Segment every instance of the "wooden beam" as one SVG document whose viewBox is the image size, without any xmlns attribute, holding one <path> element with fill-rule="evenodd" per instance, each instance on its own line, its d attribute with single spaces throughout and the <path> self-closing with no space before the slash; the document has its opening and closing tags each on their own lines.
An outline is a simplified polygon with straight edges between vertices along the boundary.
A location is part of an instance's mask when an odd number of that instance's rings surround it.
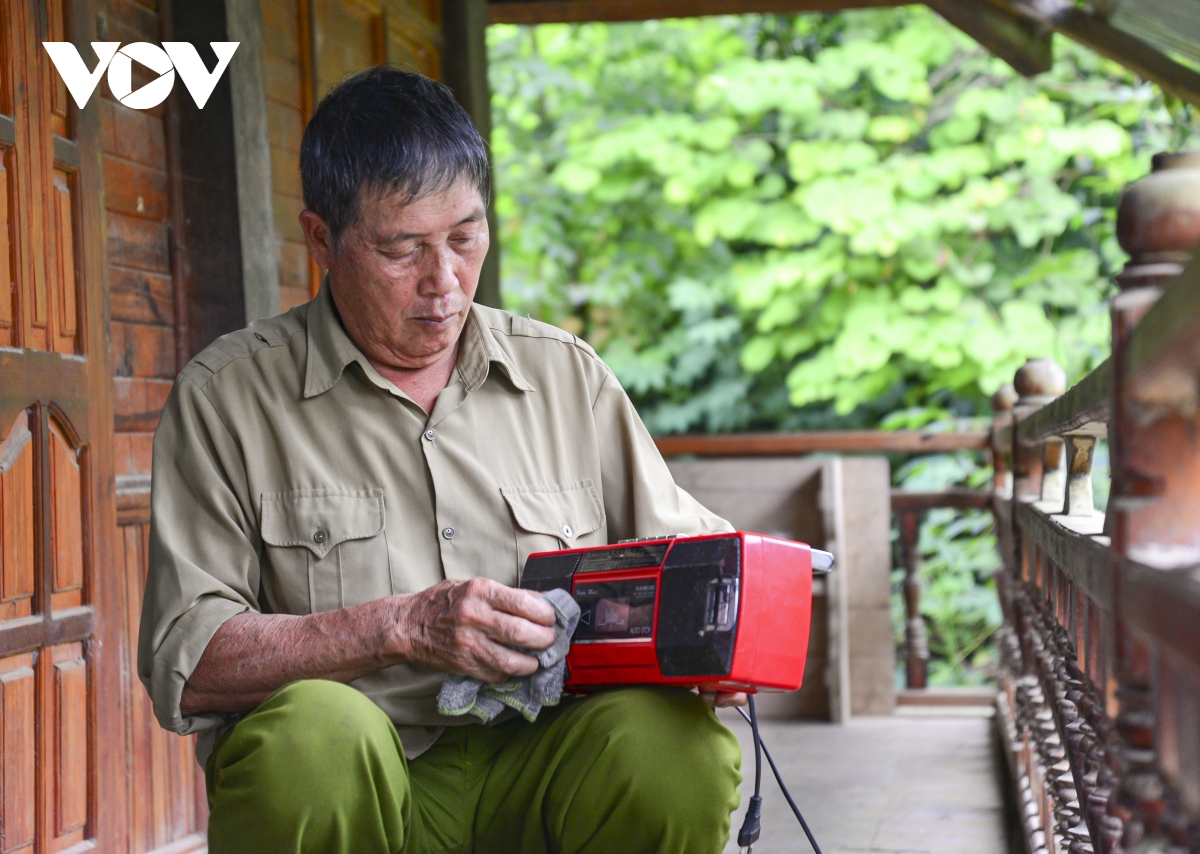
<svg viewBox="0 0 1200 854">
<path fill-rule="evenodd" d="M 1062 34 L 1123 65 L 1140 76 L 1156 83 L 1169 93 L 1180 99 L 1200 106 L 1200 73 L 1177 62 L 1150 45 L 1109 24 L 1100 16 L 1083 10 L 1064 0 L 987 0 L 993 5 L 1034 20 Z"/>
<path fill-rule="evenodd" d="M 488 23 L 530 24 L 634 21 L 732 14 L 769 13 L 834 12 L 857 8 L 893 7 L 911 4 L 905 0 L 489 0 L 488 5 Z"/>
<path fill-rule="evenodd" d="M 994 5 L 984 0 L 926 0 L 926 4 L 949 22 L 964 32 L 993 54 L 1006 62 L 1022 75 L 1030 77 L 1050 70 L 1053 63 L 1052 42 L 1054 33 L 1036 20 Z"/>
<path fill-rule="evenodd" d="M 958 432 L 928 433 L 917 431 L 862 431 L 815 431 L 799 433 L 746 433 L 734 434 L 667 436 L 657 438 L 656 443 L 663 456 L 693 455 L 698 456 L 791 456 L 816 453 L 898 453 L 905 454 L 940 453 L 964 450 L 985 450 L 988 446 L 988 434 L 984 432 Z"/>
</svg>

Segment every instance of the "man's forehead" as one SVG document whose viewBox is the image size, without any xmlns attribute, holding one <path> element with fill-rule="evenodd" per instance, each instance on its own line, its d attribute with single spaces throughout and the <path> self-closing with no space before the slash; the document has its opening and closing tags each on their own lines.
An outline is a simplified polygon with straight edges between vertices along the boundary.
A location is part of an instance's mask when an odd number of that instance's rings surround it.
<svg viewBox="0 0 1200 854">
<path fill-rule="evenodd" d="M 402 193 L 380 194 L 362 198 L 359 221 L 375 236 L 387 239 L 398 239 L 449 230 L 461 224 L 479 221 L 485 218 L 486 212 L 481 195 L 474 186 L 460 181 L 450 187 L 410 200 Z"/>
</svg>

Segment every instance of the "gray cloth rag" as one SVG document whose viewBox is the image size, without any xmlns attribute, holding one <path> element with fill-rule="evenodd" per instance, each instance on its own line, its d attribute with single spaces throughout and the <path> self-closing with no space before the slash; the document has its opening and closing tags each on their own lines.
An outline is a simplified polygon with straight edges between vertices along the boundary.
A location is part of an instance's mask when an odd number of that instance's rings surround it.
<svg viewBox="0 0 1200 854">
<path fill-rule="evenodd" d="M 580 608 L 570 593 L 560 588 L 542 594 L 555 611 L 555 640 L 549 648 L 537 654 L 539 669 L 531 676 L 511 679 L 498 684 L 486 683 L 471 677 L 452 675 L 445 681 L 438 695 L 438 709 L 440 713 L 452 716 L 471 714 L 484 723 L 490 722 L 508 707 L 517 710 L 530 722 L 534 721 L 543 706 L 554 706 L 560 701 L 566 673 L 566 658 L 572 636 L 580 616 Z"/>
</svg>

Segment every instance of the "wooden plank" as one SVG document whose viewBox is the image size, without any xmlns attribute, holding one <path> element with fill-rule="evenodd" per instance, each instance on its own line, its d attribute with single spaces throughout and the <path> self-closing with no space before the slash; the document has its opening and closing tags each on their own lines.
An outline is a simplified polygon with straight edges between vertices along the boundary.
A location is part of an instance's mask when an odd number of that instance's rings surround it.
<svg viewBox="0 0 1200 854">
<path fill-rule="evenodd" d="M 147 490 L 134 492 L 118 492 L 116 498 L 118 524 L 124 527 L 142 524 L 149 521 L 150 513 L 150 492 Z"/>
<path fill-rule="evenodd" d="M 116 321 L 171 327 L 174 309 L 172 278 L 164 274 L 118 267 L 110 267 L 108 272 L 112 317 Z"/>
<path fill-rule="evenodd" d="M 1017 430 L 1018 441 L 1027 444 L 1035 444 L 1048 438 L 1072 433 L 1102 437 L 1107 435 L 1107 422 L 1110 416 L 1113 391 L 1113 371 L 1111 359 L 1106 359 L 1103 363 L 1087 375 L 1064 394 L 1020 421 Z"/>
<path fill-rule="evenodd" d="M 167 166 L 165 134 L 162 118 L 147 112 L 128 108 L 107 97 L 101 98 L 99 88 L 95 97 L 99 99 L 102 120 L 103 150 L 106 155 L 111 155 L 157 169 L 165 170 Z"/>
<path fill-rule="evenodd" d="M 1113 607 L 1114 565 L 1110 547 L 1104 538 L 1078 533 L 1062 525 L 1052 517 L 1028 502 L 1015 502 L 1013 506 L 1015 524 L 1023 536 L 1027 538 L 1075 584 L 1104 611 L 1111 612 Z"/>
<path fill-rule="evenodd" d="M 115 377 L 113 381 L 115 413 L 115 423 L 117 432 L 152 432 L 157 426 L 159 416 L 173 385 L 172 381 L 148 378 L 133 378 Z"/>
<path fill-rule="evenodd" d="M 106 179 L 106 210 L 158 222 L 165 222 L 168 215 L 168 204 L 167 175 L 165 169 L 153 167 L 109 155 L 104 158 L 104 167 Z"/>
<path fill-rule="evenodd" d="M 149 478 L 151 469 L 153 440 L 153 432 L 140 432 L 136 433 L 117 433 L 114 438 L 115 460 L 115 475 L 118 479 L 124 477 L 140 477 Z"/>
<path fill-rule="evenodd" d="M 115 212 L 109 212 L 107 219 L 108 226 L 107 243 L 108 259 L 110 264 L 152 272 L 169 273 L 171 269 L 168 242 L 167 227 L 165 223 L 149 221 Z"/>
<path fill-rule="evenodd" d="M 988 448 L 988 434 L 984 432 L 958 432 L 928 433 L 917 431 L 815 431 L 800 433 L 747 433 L 707 435 L 662 436 L 654 440 L 663 457 L 684 455 L 705 456 L 785 456 L 818 453 L 893 453 L 910 454 L 939 453 L 967 450 L 984 450 Z"/>
<path fill-rule="evenodd" d="M 488 4 L 488 23 L 532 24 L 601 21 L 633 21 L 668 18 L 683 18 L 716 15 L 758 13 L 834 12 L 849 9 L 908 5 L 902 0 L 658 0 L 654 3 L 643 0 L 506 0 L 491 0 Z"/>
<path fill-rule="evenodd" d="M 1197 392 L 1197 378 L 1200 374 L 1200 255 L 1196 255 L 1178 278 L 1166 287 L 1161 297 L 1142 319 L 1134 330 L 1127 345 L 1128 390 L 1131 399 L 1146 408 L 1194 409 L 1200 401 Z"/>
<path fill-rule="evenodd" d="M 173 330 L 165 326 L 123 323 L 114 321 L 111 326 L 111 342 L 110 347 L 111 369 L 114 377 L 134 377 L 173 380 L 176 374 L 174 349 L 175 343 Z"/>
</svg>

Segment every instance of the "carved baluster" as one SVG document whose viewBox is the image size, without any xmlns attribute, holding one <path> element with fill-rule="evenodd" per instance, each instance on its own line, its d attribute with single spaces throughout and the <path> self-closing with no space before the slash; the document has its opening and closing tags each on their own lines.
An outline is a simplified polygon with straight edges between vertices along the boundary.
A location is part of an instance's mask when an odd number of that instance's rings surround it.
<svg viewBox="0 0 1200 854">
<path fill-rule="evenodd" d="M 1047 454 L 1038 447 L 1023 445 L 1015 440 L 1015 423 L 1053 400 L 1065 392 L 1065 373 L 1051 358 L 1029 359 L 1015 374 L 1014 387 L 1019 397 L 1013 407 L 1014 421 L 1014 448 L 1013 453 L 1014 497 L 1018 499 L 1042 499 Z M 1050 459 L 1055 471 L 1061 458 L 1060 454 Z M 1055 481 L 1052 475 L 1051 484 Z"/>
<path fill-rule="evenodd" d="M 1096 516 L 1091 477 L 1096 440 L 1094 436 L 1072 434 L 1065 437 L 1066 470 L 1067 478 L 1063 515 L 1084 518 Z"/>
<path fill-rule="evenodd" d="M 922 589 L 922 581 L 920 577 L 921 561 L 919 546 L 920 514 L 915 511 L 906 511 L 899 514 L 900 549 L 905 573 L 903 587 L 906 612 L 905 645 L 906 683 L 908 688 L 923 689 L 927 684 L 927 666 L 929 655 L 926 626 L 920 608 Z"/>
</svg>

